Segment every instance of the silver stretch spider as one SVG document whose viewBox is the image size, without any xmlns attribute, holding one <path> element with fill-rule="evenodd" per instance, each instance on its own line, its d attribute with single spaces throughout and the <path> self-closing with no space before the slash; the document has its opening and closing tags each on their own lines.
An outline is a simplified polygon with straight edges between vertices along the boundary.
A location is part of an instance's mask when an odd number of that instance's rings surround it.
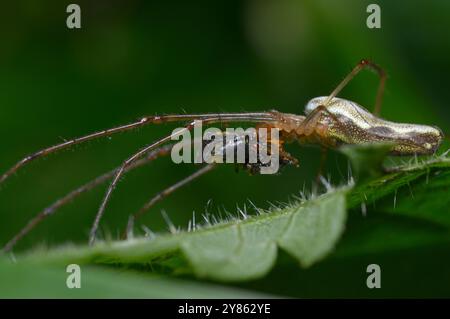
<svg viewBox="0 0 450 319">
<path fill-rule="evenodd" d="M 392 142 L 391 155 L 422 155 L 433 154 L 438 148 L 443 138 L 443 132 L 438 128 L 424 125 L 395 123 L 377 117 L 380 111 L 386 76 L 382 68 L 368 60 L 361 60 L 333 91 L 328 96 L 314 98 L 307 103 L 304 115 L 289 114 L 276 111 L 243 113 L 181 114 L 144 117 L 137 122 L 101 131 L 65 142 L 39 151 L 24 158 L 0 176 L 0 184 L 28 163 L 62 149 L 94 139 L 152 124 L 171 122 L 189 122 L 182 131 L 191 131 L 197 120 L 205 124 L 247 122 L 259 127 L 276 128 L 280 130 L 280 139 L 270 143 L 277 143 L 280 150 L 280 163 L 297 164 L 296 160 L 283 150 L 283 143 L 295 140 L 302 144 L 317 144 L 325 149 L 336 148 L 343 144 L 355 144 L 384 142 Z M 174 135 L 172 134 L 144 147 L 124 161 L 121 166 L 76 189 L 42 211 L 34 218 L 15 236 L 4 246 L 3 251 L 10 251 L 17 242 L 48 216 L 54 214 L 57 209 L 89 190 L 111 179 L 112 180 L 102 201 L 90 231 L 89 242 L 91 246 L 95 241 L 98 228 L 112 193 L 121 177 L 129 171 L 170 153 L 172 145 L 168 144 Z M 355 102 L 335 97 L 363 68 L 373 69 L 380 78 L 373 115 Z M 127 227 L 128 233 L 132 230 L 135 220 L 156 203 L 186 184 L 212 170 L 217 165 L 208 164 L 189 176 L 159 193 L 144 205 L 141 210 L 131 217 Z M 249 167 L 253 172 L 254 166 Z"/>
</svg>

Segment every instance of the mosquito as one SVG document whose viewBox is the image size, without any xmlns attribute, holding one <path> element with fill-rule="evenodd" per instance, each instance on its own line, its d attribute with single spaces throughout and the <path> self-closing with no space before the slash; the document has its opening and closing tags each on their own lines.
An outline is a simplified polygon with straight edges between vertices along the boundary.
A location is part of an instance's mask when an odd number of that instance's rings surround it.
<svg viewBox="0 0 450 319">
<path fill-rule="evenodd" d="M 303 115 L 283 113 L 274 110 L 263 112 L 158 115 L 144 117 L 133 123 L 100 131 L 40 150 L 20 160 L 0 177 L 1 184 L 28 163 L 58 151 L 84 142 L 149 125 L 173 122 L 185 122 L 186 124 L 181 131 L 191 131 L 198 121 L 209 125 L 215 123 L 227 124 L 234 123 L 251 123 L 256 127 L 263 127 L 280 130 L 279 141 L 270 141 L 278 144 L 281 164 L 298 164 L 297 160 L 284 150 L 284 143 L 296 141 L 302 145 L 307 144 L 319 145 L 324 150 L 335 149 L 344 144 L 359 144 L 384 142 L 393 143 L 389 154 L 402 156 L 435 154 L 445 136 L 439 128 L 432 126 L 390 122 L 379 117 L 386 78 L 386 73 L 381 67 L 369 60 L 363 58 L 329 95 L 311 99 L 306 105 Z M 174 132 L 144 147 L 129 157 L 117 168 L 79 187 L 58 200 L 35 216 L 4 246 L 3 251 L 10 251 L 16 243 L 47 217 L 53 214 L 61 207 L 82 194 L 107 181 L 111 180 L 94 220 L 89 233 L 89 245 L 95 244 L 98 228 L 112 194 L 122 176 L 132 170 L 170 153 Z M 337 97 L 341 90 L 363 69 L 375 71 L 379 77 L 379 81 L 373 113 L 353 101 Z M 138 212 L 131 216 L 126 231 L 131 232 L 135 220 L 146 212 L 157 202 L 165 198 L 178 189 L 214 169 L 217 164 L 206 164 L 194 173 L 155 195 Z M 257 173 L 259 163 L 245 165 L 253 173 Z"/>
</svg>

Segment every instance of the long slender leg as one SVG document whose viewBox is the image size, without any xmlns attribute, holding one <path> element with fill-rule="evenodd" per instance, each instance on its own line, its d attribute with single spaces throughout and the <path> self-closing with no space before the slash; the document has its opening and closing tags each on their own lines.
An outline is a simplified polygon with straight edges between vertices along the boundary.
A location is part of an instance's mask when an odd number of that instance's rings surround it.
<svg viewBox="0 0 450 319">
<path fill-rule="evenodd" d="M 153 197 L 137 212 L 131 216 L 130 216 L 125 233 L 126 238 L 130 233 L 131 235 L 134 225 L 135 221 L 143 215 L 147 211 L 158 202 L 162 200 L 180 188 L 191 182 L 201 176 L 209 172 L 217 166 L 213 164 L 209 164 L 196 171 L 192 174 L 174 184 L 169 187 L 158 193 Z"/>
<path fill-rule="evenodd" d="M 203 124 L 210 124 L 216 122 L 226 123 L 247 121 L 260 122 L 268 121 L 269 122 L 278 120 L 273 113 L 262 113 L 267 117 L 253 116 L 226 116 L 222 115 L 215 117 L 204 117 L 200 119 L 196 119 L 183 129 L 169 135 L 145 147 L 133 155 L 125 161 L 115 175 L 106 193 L 95 218 L 90 231 L 89 242 L 90 246 L 94 244 L 99 223 L 103 215 L 112 193 L 126 168 L 138 159 L 145 153 L 171 140 L 175 137 L 183 134 L 184 132 L 192 130 L 192 129 L 198 121 L 202 121 Z"/>
<path fill-rule="evenodd" d="M 373 111 L 375 115 L 379 115 L 381 109 L 382 99 L 384 91 L 385 83 L 387 77 L 385 71 L 381 67 L 374 63 L 366 59 L 362 59 L 353 69 L 341 82 L 332 92 L 327 98 L 323 104 L 327 107 L 330 102 L 362 69 L 367 68 L 374 70 L 378 75 L 380 79 L 375 102 L 374 111 Z"/>
<path fill-rule="evenodd" d="M 307 117 L 301 124 L 303 128 L 303 134 L 308 135 L 312 134 L 321 116 L 321 113 L 325 112 L 329 116 L 335 121 L 338 126 L 341 126 L 344 131 L 346 131 L 346 127 L 339 122 L 335 115 L 328 111 L 327 107 L 320 105 L 311 113 Z M 321 145 L 321 154 L 320 161 L 314 185 L 312 186 L 317 190 L 320 183 L 320 177 L 325 166 L 327 158 L 328 152 L 327 148 Z"/>
<path fill-rule="evenodd" d="M 192 114 L 170 115 L 154 116 L 144 117 L 138 121 L 128 124 L 105 130 L 100 131 L 81 137 L 76 138 L 41 150 L 25 157 L 0 176 L 0 184 L 1 184 L 12 175 L 24 166 L 32 161 L 68 147 L 98 138 L 113 135 L 113 134 L 130 130 L 143 126 L 151 124 L 158 124 L 167 122 L 186 121 L 191 121 L 197 119 L 201 120 L 213 117 L 226 120 L 247 121 L 274 121 L 273 115 L 269 112 L 256 112 L 252 113 L 227 113 L 205 114 Z"/>
<path fill-rule="evenodd" d="M 319 117 L 319 113 L 324 111 L 335 120 L 336 123 L 340 125 L 340 123 L 333 114 L 328 111 L 326 107 L 335 96 L 364 68 L 369 68 L 376 71 L 380 79 L 379 86 L 378 86 L 375 104 L 373 113 L 378 116 L 381 110 L 382 99 L 384 91 L 386 78 L 387 77 L 385 71 L 378 65 L 368 60 L 364 59 L 363 58 L 341 82 L 326 99 L 323 106 L 318 108 L 316 114 L 310 114 L 311 116 L 307 117 L 303 123 L 302 123 L 305 128 L 305 134 L 311 134 Z M 319 169 L 316 178 L 316 186 L 318 185 L 321 173 L 326 161 L 327 155 L 327 150 L 323 146 L 321 149 L 321 157 Z M 343 124 L 341 129 L 347 130 Z"/>
<path fill-rule="evenodd" d="M 61 207 L 70 202 L 84 193 L 89 191 L 101 184 L 112 178 L 119 168 L 118 168 L 106 173 L 87 183 L 72 191 L 43 210 L 32 219 L 2 248 L 3 252 L 9 252 L 16 244 L 20 240 L 26 235 L 47 217 L 54 214 Z M 128 167 L 128 171 L 137 168 L 150 162 L 161 156 L 168 155 L 173 145 L 169 144 L 150 152 L 143 158 Z"/>
<path fill-rule="evenodd" d="M 318 185 L 320 181 L 320 178 L 323 172 L 327 159 L 328 151 L 325 147 L 321 147 L 321 154 L 320 161 L 317 174 L 316 177 L 316 184 Z"/>
</svg>

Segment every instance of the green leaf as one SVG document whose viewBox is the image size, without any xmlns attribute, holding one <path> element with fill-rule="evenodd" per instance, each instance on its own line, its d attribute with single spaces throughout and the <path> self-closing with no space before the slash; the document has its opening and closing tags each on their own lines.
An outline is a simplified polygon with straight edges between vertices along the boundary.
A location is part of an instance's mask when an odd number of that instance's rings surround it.
<svg viewBox="0 0 450 319">
<path fill-rule="evenodd" d="M 359 182 L 365 181 L 369 179 L 381 176 L 383 171 L 383 163 L 393 145 L 389 143 L 377 143 L 375 144 L 347 145 L 342 146 L 339 150 L 349 158 L 352 164 L 353 170 L 353 177 Z"/>
<path fill-rule="evenodd" d="M 347 201 L 351 214 L 349 227 L 353 230 L 345 236 L 342 243 L 339 247 L 338 254 L 347 256 L 376 253 L 406 249 L 427 245 L 450 244 L 450 159 L 444 156 L 439 156 L 420 161 L 416 159 L 411 163 L 388 168 L 389 173 L 377 178 L 357 184 L 348 195 Z M 361 214 L 362 209 L 367 211 L 368 217 Z"/>
<path fill-rule="evenodd" d="M 242 219 L 236 219 L 211 226 L 201 228 L 194 232 L 183 232 L 175 235 L 169 234 L 159 236 L 152 240 L 146 239 L 137 239 L 120 242 L 100 243 L 91 248 L 66 247 L 45 252 L 35 253 L 28 257 L 29 261 L 45 261 L 55 263 L 116 263 L 125 264 L 148 263 L 170 267 L 170 260 L 185 260 L 187 264 L 177 263 L 177 271 L 191 271 L 199 277 L 210 278 L 223 281 L 239 281 L 262 277 L 270 271 L 276 261 L 278 246 L 290 254 L 303 266 L 307 267 L 322 259 L 333 249 L 344 229 L 346 217 L 345 193 L 348 189 L 344 188 L 330 192 L 310 201 L 297 203 L 285 208 Z"/>
<path fill-rule="evenodd" d="M 358 185 L 349 193 L 348 202 L 349 207 L 355 207 L 363 203 L 367 205 L 377 202 L 377 211 L 383 211 L 426 220 L 431 221 L 444 226 L 450 226 L 450 191 L 450 158 L 439 157 L 424 162 L 390 168 L 391 173 L 385 175 L 379 178 Z"/>
<path fill-rule="evenodd" d="M 127 272 L 108 269 L 95 266 L 81 266 L 81 287 L 77 289 L 67 289 L 66 281 L 68 276 L 65 265 L 42 265 L 23 263 L 12 263 L 1 258 L 0 263 L 0 298 L 214 298 L 267 298 L 272 296 L 242 289 L 225 287 L 211 284 L 201 283 L 134 272 Z"/>
</svg>

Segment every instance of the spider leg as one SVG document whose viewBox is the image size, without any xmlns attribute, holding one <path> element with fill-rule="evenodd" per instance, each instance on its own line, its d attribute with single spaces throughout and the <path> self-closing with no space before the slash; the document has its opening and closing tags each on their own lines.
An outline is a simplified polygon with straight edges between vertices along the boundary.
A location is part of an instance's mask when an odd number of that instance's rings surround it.
<svg viewBox="0 0 450 319">
<path fill-rule="evenodd" d="M 373 113 L 378 116 L 381 110 L 382 99 L 384 92 L 385 84 L 387 76 L 385 71 L 381 67 L 369 60 L 363 58 L 341 82 L 332 92 L 328 97 L 324 103 L 326 107 L 332 99 L 337 96 L 342 89 L 363 69 L 368 68 L 374 70 L 378 75 L 380 79 L 377 91 L 376 99 L 374 108 Z"/>
<path fill-rule="evenodd" d="M 130 157 L 124 162 L 116 173 L 106 193 L 97 213 L 90 231 L 89 242 L 90 246 L 94 243 L 99 224 L 111 196 L 118 182 L 124 173 L 126 168 L 141 157 L 145 153 L 169 141 L 173 138 L 183 134 L 184 132 L 192 130 L 197 122 L 201 122 L 204 124 L 209 124 L 217 122 L 225 123 L 234 122 L 262 122 L 266 121 L 269 122 L 279 120 L 274 117 L 273 113 L 251 113 L 243 115 L 240 112 L 235 114 L 220 114 L 217 116 L 203 116 L 198 119 L 196 119 L 184 128 L 161 139 L 145 147 Z M 183 116 L 182 114 L 177 116 Z"/>
<path fill-rule="evenodd" d="M 147 211 L 158 202 L 162 200 L 180 188 L 191 182 L 197 178 L 209 172 L 217 166 L 214 164 L 209 164 L 196 171 L 192 174 L 174 184 L 169 187 L 158 193 L 147 202 L 139 211 L 134 214 L 130 216 L 124 236 L 126 238 L 132 233 L 135 221 L 143 215 Z"/>
<path fill-rule="evenodd" d="M 320 161 L 317 174 L 316 177 L 316 184 L 319 185 L 320 179 L 325 167 L 328 155 L 328 149 L 322 146 L 321 148 L 321 152 Z"/>
<path fill-rule="evenodd" d="M 334 120 L 336 124 L 341 126 L 342 129 L 348 133 L 347 127 L 341 124 L 334 114 L 328 111 L 326 107 L 330 102 L 359 72 L 365 68 L 373 69 L 378 75 L 380 79 L 377 91 L 376 99 L 373 113 L 378 116 L 381 110 L 382 99 L 384 92 L 385 84 L 387 76 L 383 68 L 367 59 L 362 59 L 331 93 L 327 98 L 322 105 L 318 107 L 306 118 L 302 124 L 304 128 L 304 133 L 309 136 L 314 130 L 317 123 L 320 118 L 319 113 L 325 112 Z M 322 147 L 322 151 L 319 169 L 316 179 L 316 184 L 318 184 L 323 168 L 326 162 L 327 154 L 327 149 Z"/>
<path fill-rule="evenodd" d="M 39 213 L 33 218 L 3 247 L 2 252 L 9 252 L 16 244 L 20 240 L 45 219 L 49 216 L 54 214 L 57 210 L 74 199 L 100 185 L 113 177 L 116 172 L 117 172 L 118 168 L 106 173 L 83 185 L 67 194 L 63 197 L 59 199 Z M 130 170 L 137 168 L 150 162 L 161 156 L 165 156 L 169 153 L 173 145 L 169 144 L 150 152 L 143 158 L 136 162 L 127 169 Z"/>
<path fill-rule="evenodd" d="M 0 184 L 1 184 L 25 165 L 37 159 L 53 153 L 60 150 L 91 140 L 112 135 L 117 133 L 131 130 L 143 126 L 151 124 L 157 124 L 169 122 L 201 120 L 213 117 L 228 120 L 238 120 L 259 122 L 260 121 L 274 121 L 273 115 L 269 112 L 254 112 L 252 113 L 227 113 L 205 114 L 180 114 L 144 117 L 138 121 L 113 128 L 100 131 L 84 136 L 72 139 L 60 144 L 55 145 L 41 150 L 31 154 L 22 159 L 0 176 Z"/>
</svg>

